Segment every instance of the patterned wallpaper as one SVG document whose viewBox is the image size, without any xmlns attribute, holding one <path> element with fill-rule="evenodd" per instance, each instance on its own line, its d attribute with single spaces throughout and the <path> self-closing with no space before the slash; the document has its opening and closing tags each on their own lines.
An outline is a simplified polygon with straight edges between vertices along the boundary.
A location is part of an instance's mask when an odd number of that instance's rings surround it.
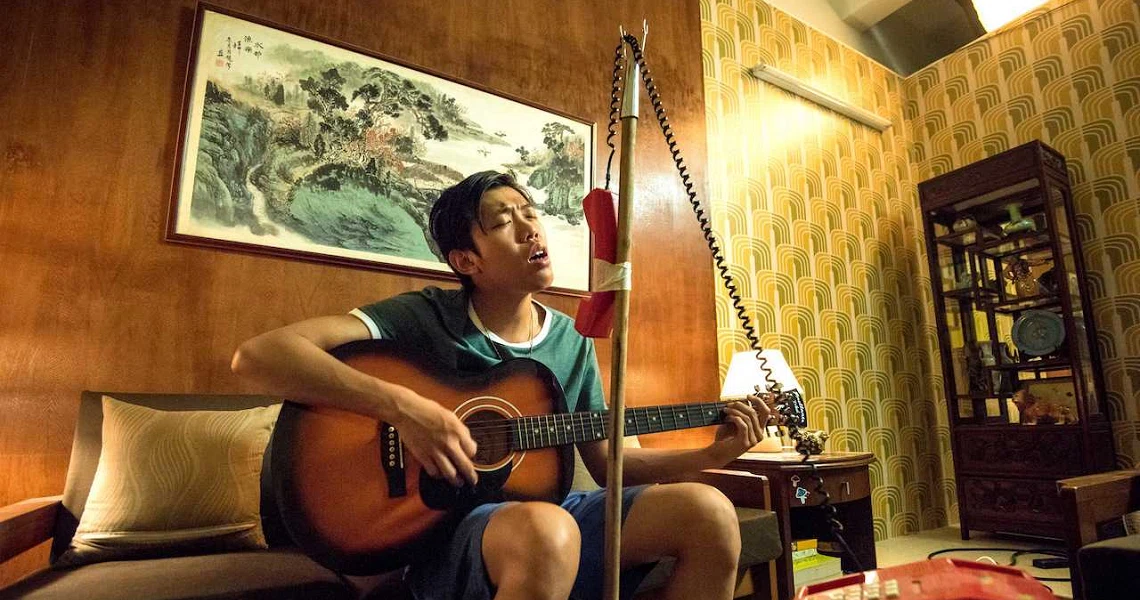
<svg viewBox="0 0 1140 600">
<path fill-rule="evenodd" d="M 1118 465 L 1126 468 L 1140 462 L 1140 4 L 1135 0 L 1054 0 L 1015 23 L 961 49 L 945 59 L 908 77 L 903 83 L 904 113 L 912 138 L 910 155 L 914 178 L 921 181 L 1037 138 L 1066 155 L 1089 281 L 1110 414 L 1113 421 Z"/>
<path fill-rule="evenodd" d="M 880 539 L 944 525 L 958 513 L 916 185 L 921 181 L 1036 138 L 1066 154 L 1085 247 L 1120 465 L 1140 462 L 1140 134 L 1140 11 L 1135 0 L 1057 0 L 906 79 L 759 0 L 700 0 L 709 149 L 710 209 L 732 270 L 765 344 L 782 350 L 806 389 L 811 426 L 832 432 L 831 449 L 873 451 L 878 458 L 871 470 L 876 538 Z M 883 134 L 816 107 L 749 76 L 748 68 L 762 61 L 893 121 Z M 733 352 L 748 348 L 726 293 L 720 288 L 716 301 L 722 374 Z"/>
<path fill-rule="evenodd" d="M 957 512 L 945 402 L 930 363 L 935 340 L 916 187 L 907 152 L 913 147 L 904 122 L 901 78 L 886 68 L 758 0 L 701 0 L 703 53 L 709 145 L 710 210 L 745 303 L 761 331 L 764 345 L 781 349 L 806 391 L 810 426 L 831 432 L 830 449 L 872 451 L 879 459 L 871 467 L 875 535 L 879 539 L 944 525 Z M 892 120 L 893 125 L 882 134 L 805 102 L 749 75 L 748 68 L 762 61 Z M 716 298 L 721 370 L 734 352 L 749 347 L 723 288 Z"/>
</svg>

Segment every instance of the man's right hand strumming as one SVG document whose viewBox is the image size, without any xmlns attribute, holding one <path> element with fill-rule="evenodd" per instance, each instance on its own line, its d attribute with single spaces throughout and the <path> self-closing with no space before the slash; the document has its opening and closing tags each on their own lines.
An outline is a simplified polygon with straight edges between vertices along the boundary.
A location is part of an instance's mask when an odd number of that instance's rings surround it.
<svg viewBox="0 0 1140 600">
<path fill-rule="evenodd" d="M 477 445 L 465 424 L 453 413 L 437 403 L 418 394 L 407 388 L 402 388 L 394 402 L 400 415 L 391 423 L 399 430 L 401 440 L 405 446 L 420 463 L 428 474 L 434 477 L 446 479 L 456 486 L 461 486 L 464 482 L 476 484 L 478 476 L 471 459 L 476 453 Z"/>
<path fill-rule="evenodd" d="M 314 318 L 289 325 L 252 338 L 241 345 L 232 360 L 232 369 L 264 393 L 279 395 L 306 404 L 331 407 L 354 412 L 388 422 L 397 428 L 405 446 L 431 476 L 446 479 L 457 486 L 478 481 L 472 458 L 476 451 L 476 444 L 468 429 L 458 417 L 435 402 L 405 387 L 391 384 L 352 369 L 328 353 L 330 349 L 351 342 L 371 338 L 370 332 L 358 318 L 349 314 Z"/>
</svg>

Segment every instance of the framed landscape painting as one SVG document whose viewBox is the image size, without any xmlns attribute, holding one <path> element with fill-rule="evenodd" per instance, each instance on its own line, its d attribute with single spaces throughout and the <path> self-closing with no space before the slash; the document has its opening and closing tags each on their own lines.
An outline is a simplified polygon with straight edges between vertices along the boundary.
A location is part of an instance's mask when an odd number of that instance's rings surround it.
<svg viewBox="0 0 1140 600">
<path fill-rule="evenodd" d="M 440 278 L 454 278 L 428 233 L 428 212 L 441 190 L 480 170 L 510 171 L 528 189 L 543 218 L 555 273 L 553 291 L 577 295 L 589 291 L 590 237 L 581 203 L 593 180 L 595 129 L 593 124 L 355 48 L 216 8 L 199 5 L 190 62 L 167 239 L 174 242 L 223 247 Z"/>
</svg>

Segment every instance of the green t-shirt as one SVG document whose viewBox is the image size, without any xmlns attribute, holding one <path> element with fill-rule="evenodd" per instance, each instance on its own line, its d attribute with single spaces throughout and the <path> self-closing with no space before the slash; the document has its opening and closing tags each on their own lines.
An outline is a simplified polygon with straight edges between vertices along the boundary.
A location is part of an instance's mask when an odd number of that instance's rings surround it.
<svg viewBox="0 0 1140 600">
<path fill-rule="evenodd" d="M 572 412 L 606 410 L 593 341 L 582 336 L 575 330 L 573 320 L 565 314 L 543 305 L 545 316 L 538 333 L 531 342 L 513 343 L 503 340 L 483 326 L 462 289 L 445 290 L 432 286 L 417 292 L 405 293 L 352 311 L 369 329 L 373 338 L 391 340 L 400 345 L 406 344 L 433 356 L 442 367 L 462 372 L 482 371 L 506 359 L 524 357 L 540 362 L 552 371 L 563 388 L 568 410 Z"/>
</svg>

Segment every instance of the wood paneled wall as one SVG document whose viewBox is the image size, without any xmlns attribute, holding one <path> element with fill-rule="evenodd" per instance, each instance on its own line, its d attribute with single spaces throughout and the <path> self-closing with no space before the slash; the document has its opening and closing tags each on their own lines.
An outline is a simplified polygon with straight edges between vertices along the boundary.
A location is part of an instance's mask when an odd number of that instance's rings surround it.
<svg viewBox="0 0 1140 600">
<path fill-rule="evenodd" d="M 169 244 L 163 241 L 195 3 L 190 0 L 60 0 L 5 0 L 0 27 L 0 505 L 62 489 L 81 389 L 180 392 L 242 392 L 244 387 L 229 371 L 230 354 L 241 341 L 262 331 L 306 317 L 343 312 L 367 302 L 435 282 L 411 277 L 249 254 Z M 516 0 L 507 1 L 222 0 L 225 7 L 343 41 L 480 84 L 599 123 L 597 182 L 602 180 L 604 137 L 613 54 L 619 23 L 638 30 L 643 17 L 651 23 L 647 57 L 694 175 L 704 189 L 705 142 L 699 10 L 697 2 Z M 647 103 L 643 102 L 638 167 L 629 392 L 631 405 L 711 399 L 718 391 L 712 270 L 707 252 Z M 42 549 L 0 569 L 0 583 L 9 581 L 43 560 Z M 542 300 L 572 316 L 577 300 L 550 296 Z M 699 434 L 671 436 L 670 443 L 696 444 Z M 609 345 L 598 343 L 603 370 L 608 374 Z"/>
</svg>

